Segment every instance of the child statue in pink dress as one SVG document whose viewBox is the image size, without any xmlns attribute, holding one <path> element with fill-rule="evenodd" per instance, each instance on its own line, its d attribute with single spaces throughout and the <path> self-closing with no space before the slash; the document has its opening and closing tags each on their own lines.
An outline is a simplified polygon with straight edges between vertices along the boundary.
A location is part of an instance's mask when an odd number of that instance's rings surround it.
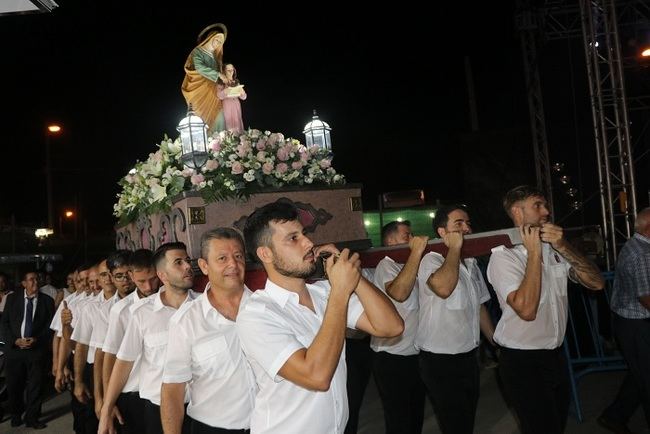
<svg viewBox="0 0 650 434">
<path fill-rule="evenodd" d="M 217 88 L 217 97 L 222 100 L 225 123 L 226 130 L 239 132 L 244 130 L 240 100 L 245 100 L 247 96 L 243 88 L 244 86 L 240 84 L 237 75 L 236 70 L 233 64 L 226 64 L 225 69 L 226 83 L 219 81 Z"/>
</svg>

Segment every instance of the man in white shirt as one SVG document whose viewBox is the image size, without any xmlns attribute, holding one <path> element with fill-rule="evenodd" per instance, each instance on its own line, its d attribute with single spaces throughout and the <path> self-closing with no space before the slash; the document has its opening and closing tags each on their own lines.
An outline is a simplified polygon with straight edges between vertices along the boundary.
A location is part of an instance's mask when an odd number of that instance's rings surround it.
<svg viewBox="0 0 650 434">
<path fill-rule="evenodd" d="M 100 264 L 100 283 L 104 290 L 105 298 L 110 295 L 111 299 L 102 300 L 98 303 L 95 311 L 89 347 L 94 349 L 93 378 L 93 390 L 95 405 L 95 415 L 99 418 L 103 400 L 104 388 L 102 377 L 104 354 L 102 350 L 107 332 L 110 312 L 116 303 L 133 291 L 134 286 L 128 275 L 128 266 L 131 252 L 127 250 L 119 250 L 110 254 L 106 261 Z M 110 287 L 108 294 L 106 287 Z"/>
<path fill-rule="evenodd" d="M 410 222 L 406 221 L 394 221 L 384 225 L 381 232 L 383 246 L 408 245 L 411 252 L 405 264 L 397 263 L 389 257 L 383 258 L 377 265 L 374 275 L 374 284 L 388 295 L 404 322 L 404 331 L 401 336 L 390 338 L 372 337 L 370 345 L 375 354 L 373 360 L 373 373 L 384 410 L 385 430 L 386 434 L 399 433 L 418 433 L 422 431 L 425 389 L 419 374 L 418 356 L 419 352 L 414 343 L 418 325 L 418 285 L 416 280 L 420 261 L 428 240 L 426 236 L 412 236 Z"/>
<path fill-rule="evenodd" d="M 251 433 L 283 433 L 338 434 L 344 431 L 348 415 L 344 343 L 346 326 L 363 330 L 375 336 L 391 337 L 399 335 L 403 330 L 403 322 L 392 304 L 384 294 L 361 276 L 359 256 L 346 249 L 340 252 L 332 245 L 315 247 L 298 219 L 298 211 L 293 205 L 285 202 L 275 202 L 257 209 L 246 221 L 244 233 L 248 249 L 263 265 L 268 277 L 264 291 L 256 291 L 240 310 L 236 325 L 244 351 L 254 371 L 259 390 L 251 420 Z M 315 270 L 320 254 L 326 252 L 330 255 L 325 264 L 329 282 L 322 281 L 307 285 L 306 280 Z"/>
<path fill-rule="evenodd" d="M 469 216 L 463 207 L 458 205 L 448 205 L 437 210 L 432 227 L 448 248 L 447 256 L 434 252 L 427 253 L 421 260 L 418 276 L 420 308 L 418 329 L 415 344 L 420 350 L 420 371 L 442 432 L 446 433 L 471 434 L 473 430 L 480 386 L 477 350 L 480 340 L 480 329 L 491 342 L 494 331 L 488 312 L 483 303 L 489 300 L 490 296 L 481 272 L 474 258 L 461 259 L 463 236 L 472 233 Z"/>
<path fill-rule="evenodd" d="M 251 296 L 252 292 L 244 286 L 245 260 L 245 248 L 241 235 L 232 228 L 217 228 L 203 234 L 201 240 L 201 257 L 197 262 L 204 274 L 208 276 L 209 282 L 204 292 L 192 303 L 186 304 L 171 318 L 161 394 L 161 415 L 164 432 L 168 434 L 180 434 L 183 426 L 185 390 L 188 386 L 190 398 L 186 413 L 190 419 L 192 434 L 249 433 L 250 421 L 256 390 L 253 373 L 243 353 L 235 327 L 240 304 Z"/>
<path fill-rule="evenodd" d="M 567 365 L 561 349 L 566 329 L 568 310 L 567 277 L 592 290 L 601 290 L 604 286 L 604 281 L 597 267 L 578 252 L 564 239 L 562 228 L 550 222 L 546 199 L 541 191 L 529 186 L 520 186 L 508 191 L 503 200 L 504 209 L 519 229 L 524 244 L 509 248 L 502 246 L 493 249 L 488 268 L 488 279 L 496 291 L 503 314 L 496 328 L 494 340 L 502 346 L 499 369 L 506 393 L 517 415 L 524 434 L 533 433 L 548 434 L 561 433 L 565 428 L 570 400 Z"/>
<path fill-rule="evenodd" d="M 94 348 L 88 348 L 96 313 L 96 308 L 100 302 L 109 302 L 115 289 L 110 283 L 104 288 L 99 277 L 101 271 L 107 269 L 105 259 L 90 269 L 88 273 L 88 285 L 91 292 L 90 295 L 76 304 L 76 311 L 71 324 L 73 329 L 70 339 L 74 349 L 74 394 L 77 400 L 84 405 L 83 419 L 86 432 L 93 432 L 97 430 L 98 421 L 95 411 L 95 405 L 93 397 L 93 380 Z M 103 295 L 101 290 L 105 291 Z"/>
<path fill-rule="evenodd" d="M 194 296 L 190 289 L 193 285 L 193 274 L 190 260 L 184 244 L 180 242 L 162 244 L 154 254 L 153 260 L 158 276 L 164 285 L 157 294 L 140 300 L 132 306 L 132 317 L 123 338 L 104 398 L 99 429 L 100 434 L 108 433 L 117 399 L 126 384 L 135 361 L 142 355 L 140 372 L 139 393 L 140 397 L 146 400 L 144 415 L 147 434 L 157 434 L 163 431 L 160 416 L 160 394 L 170 319 L 182 305 L 192 300 Z"/>
<path fill-rule="evenodd" d="M 132 316 L 131 307 L 140 300 L 150 296 L 158 292 L 160 284 L 153 262 L 153 252 L 147 249 L 138 249 L 130 254 L 126 264 L 116 262 L 116 268 L 112 270 L 111 275 L 118 290 L 124 291 L 122 298 L 110 310 L 106 336 L 102 347 L 103 359 L 102 380 L 103 390 L 105 395 L 119 349 L 128 325 Z M 145 400 L 139 397 L 140 356 L 134 362 L 126 383 L 117 399 L 116 408 L 119 412 L 123 427 L 129 432 L 141 433 L 145 431 L 145 425 L 143 416 Z M 135 284 L 135 291 L 129 292 L 133 287 Z"/>
</svg>

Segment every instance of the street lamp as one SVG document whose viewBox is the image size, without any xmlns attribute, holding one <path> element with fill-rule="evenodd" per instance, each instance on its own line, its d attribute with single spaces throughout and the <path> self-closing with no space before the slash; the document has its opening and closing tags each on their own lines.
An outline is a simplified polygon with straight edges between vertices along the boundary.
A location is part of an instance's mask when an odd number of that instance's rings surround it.
<svg viewBox="0 0 650 434">
<path fill-rule="evenodd" d="M 197 171 L 206 163 L 208 158 L 207 145 L 207 133 L 208 127 L 200 117 L 195 114 L 190 103 L 188 109 L 187 116 L 182 119 L 179 123 L 177 129 L 179 131 L 182 144 L 181 162 L 186 166 Z"/>
<path fill-rule="evenodd" d="M 52 172 L 51 163 L 50 140 L 50 136 L 53 134 L 59 134 L 61 131 L 61 126 L 54 124 L 50 124 L 47 128 L 45 139 L 46 149 L 46 165 L 45 169 L 46 173 L 46 187 L 47 195 L 48 217 L 48 228 L 54 228 L 54 223 L 53 199 L 52 188 Z"/>
</svg>

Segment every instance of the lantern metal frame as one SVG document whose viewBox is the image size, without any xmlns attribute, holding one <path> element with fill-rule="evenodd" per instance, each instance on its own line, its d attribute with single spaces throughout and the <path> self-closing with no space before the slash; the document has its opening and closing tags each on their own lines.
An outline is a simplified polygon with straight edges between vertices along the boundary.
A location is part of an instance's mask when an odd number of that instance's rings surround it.
<svg viewBox="0 0 650 434">
<path fill-rule="evenodd" d="M 208 141 L 207 134 L 208 126 L 193 110 L 191 103 L 188 108 L 187 115 L 178 123 L 177 130 L 180 134 L 182 150 L 181 160 L 185 166 L 196 171 L 200 170 L 206 163 L 208 159 L 207 145 Z M 199 130 L 201 133 L 197 142 L 195 137 Z"/>
</svg>

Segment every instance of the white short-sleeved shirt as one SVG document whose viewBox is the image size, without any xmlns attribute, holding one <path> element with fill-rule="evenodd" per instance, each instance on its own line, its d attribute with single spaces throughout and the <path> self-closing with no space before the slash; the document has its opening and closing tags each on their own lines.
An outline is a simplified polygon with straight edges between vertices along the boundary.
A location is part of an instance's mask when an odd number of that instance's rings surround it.
<svg viewBox="0 0 650 434">
<path fill-rule="evenodd" d="M 163 383 L 189 383 L 190 402 L 187 408 L 187 414 L 194 419 L 212 427 L 235 430 L 249 429 L 251 415 L 257 390 L 253 372 L 243 353 L 234 323 L 222 315 L 211 304 L 208 297 L 209 283 L 207 288 L 194 302 L 186 304 L 173 315 L 170 322 L 166 358 L 164 365 Z M 245 287 L 240 304 L 244 303 L 253 293 Z"/>
<path fill-rule="evenodd" d="M 50 325 L 50 329 L 56 332 L 59 337 L 61 336 L 62 330 L 61 313 L 64 308 L 64 304 L 60 303 L 52 320 Z M 84 293 L 78 293 L 76 292 L 65 298 L 66 303 L 70 309 L 70 306 L 75 304 L 77 299 Z"/>
<path fill-rule="evenodd" d="M 71 340 L 88 346 L 87 357 L 86 361 L 90 364 L 94 364 L 95 352 L 95 348 L 90 345 L 90 340 L 98 307 L 102 301 L 104 301 L 103 293 L 99 292 L 96 296 L 92 294 L 75 304 L 75 310 L 72 311 L 73 315 L 72 324 L 73 330 L 71 336 Z"/>
<path fill-rule="evenodd" d="M 443 265 L 445 258 L 437 252 L 430 252 L 422 258 L 418 273 L 420 310 L 418 328 L 415 344 L 420 350 L 440 354 L 457 354 L 469 352 L 478 346 L 480 339 L 480 305 L 490 299 L 490 295 L 475 258 L 466 258 L 460 262 L 458 276 L 458 282 L 452 293 L 448 298 L 444 299 L 435 294 L 427 284 L 428 277 Z"/>
<path fill-rule="evenodd" d="M 117 359 L 134 362 L 141 355 L 139 394 L 141 398 L 146 399 L 157 405 L 160 405 L 161 386 L 168 339 L 168 332 L 171 317 L 178 311 L 174 308 L 164 305 L 160 297 L 165 290 L 164 285 L 158 292 L 131 306 L 132 318 L 127 328 L 121 345 L 117 355 Z M 195 292 L 189 291 L 185 300 L 181 306 L 193 300 Z"/>
<path fill-rule="evenodd" d="M 562 343 L 565 335 L 568 309 L 567 286 L 567 280 L 570 264 L 556 251 L 547 243 L 542 243 L 542 269 L 540 301 L 535 321 L 526 321 L 520 318 L 507 302 L 507 297 L 510 292 L 518 289 L 525 275 L 527 256 L 527 251 L 522 244 L 511 248 L 500 246 L 493 249 L 488 268 L 488 279 L 496 291 L 502 311 L 502 316 L 495 330 L 494 340 L 504 347 L 516 349 L 553 349 L 559 347 Z"/>
<path fill-rule="evenodd" d="M 130 308 L 141 300 L 138 294 L 137 289 L 121 300 L 117 301 L 110 311 L 107 332 L 102 349 L 104 353 L 117 354 L 119 350 L 132 315 Z M 132 368 L 126 383 L 122 391 L 124 393 L 139 391 L 141 356 L 138 356 L 133 362 Z"/>
<path fill-rule="evenodd" d="M 401 355 L 405 356 L 418 354 L 419 350 L 415 346 L 415 340 L 418 324 L 418 310 L 419 306 L 418 297 L 418 283 L 416 279 L 414 287 L 409 296 L 404 302 L 399 302 L 389 297 L 398 312 L 404 321 L 404 331 L 402 335 L 391 338 L 385 338 L 371 337 L 370 347 L 376 352 L 383 351 L 396 355 Z M 393 281 L 401 271 L 404 265 L 396 263 L 393 259 L 385 256 L 377 265 L 374 275 L 374 284 L 386 294 L 386 283 Z"/>
<path fill-rule="evenodd" d="M 347 375 L 344 348 L 328 390 L 323 392 L 308 390 L 282 378 L 278 373 L 289 357 L 302 348 L 308 348 L 321 328 L 330 289 L 329 282 L 323 281 L 306 285 L 316 313 L 299 304 L 298 294 L 286 290 L 267 280 L 265 289 L 255 292 L 240 309 L 236 326 L 245 353 L 253 369 L 259 389 L 251 420 L 251 432 L 256 434 L 283 433 L 338 434 L 344 431 L 348 417 L 348 406 L 346 386 Z M 353 329 L 364 310 L 357 296 L 353 293 L 348 304 L 347 326 Z"/>
<path fill-rule="evenodd" d="M 96 310 L 96 316 L 93 320 L 93 327 L 89 345 L 95 348 L 102 348 L 106 337 L 108 327 L 108 323 L 110 311 L 115 304 L 120 300 L 117 291 L 109 300 L 100 300 Z"/>
</svg>

